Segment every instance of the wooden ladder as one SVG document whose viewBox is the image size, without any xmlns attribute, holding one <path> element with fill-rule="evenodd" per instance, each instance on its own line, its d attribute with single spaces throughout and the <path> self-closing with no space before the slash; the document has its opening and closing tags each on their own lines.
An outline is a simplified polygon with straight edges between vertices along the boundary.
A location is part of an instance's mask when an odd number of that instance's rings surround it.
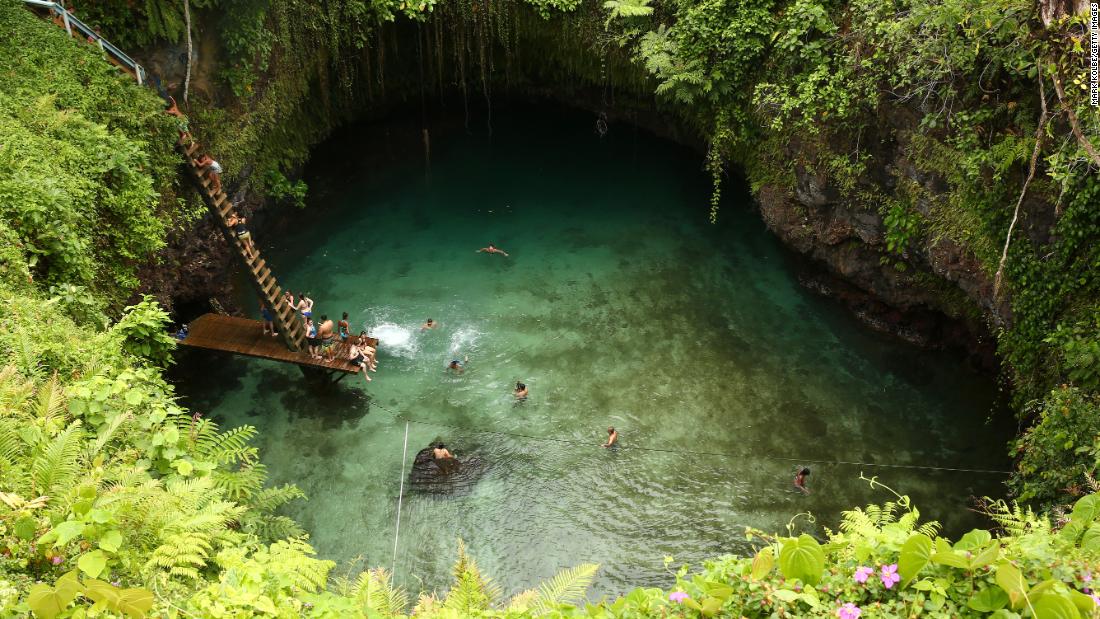
<svg viewBox="0 0 1100 619">
<path fill-rule="evenodd" d="M 243 242 L 239 239 L 227 223 L 230 216 L 234 212 L 233 205 L 223 191 L 213 191 L 212 180 L 203 169 L 194 164 L 194 159 L 200 149 L 197 143 L 188 144 L 181 138 L 175 147 L 185 158 L 188 173 L 208 210 L 212 213 L 228 244 L 235 249 L 234 253 L 250 275 L 249 279 L 258 293 L 267 303 L 273 315 L 273 324 L 289 350 L 297 352 L 306 350 L 306 339 L 303 321 L 299 319 L 294 308 L 283 299 L 283 292 L 253 241 L 254 252 L 250 258 Z"/>
</svg>

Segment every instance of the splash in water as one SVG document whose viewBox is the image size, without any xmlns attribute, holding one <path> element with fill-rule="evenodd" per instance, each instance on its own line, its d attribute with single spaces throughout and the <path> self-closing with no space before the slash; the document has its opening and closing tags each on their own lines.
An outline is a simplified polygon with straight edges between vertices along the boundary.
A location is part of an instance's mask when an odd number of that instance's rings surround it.
<svg viewBox="0 0 1100 619">
<path fill-rule="evenodd" d="M 387 322 L 378 324 L 369 330 L 370 334 L 379 340 L 380 348 L 391 354 L 410 357 L 415 354 L 417 347 L 411 328 Z"/>
</svg>

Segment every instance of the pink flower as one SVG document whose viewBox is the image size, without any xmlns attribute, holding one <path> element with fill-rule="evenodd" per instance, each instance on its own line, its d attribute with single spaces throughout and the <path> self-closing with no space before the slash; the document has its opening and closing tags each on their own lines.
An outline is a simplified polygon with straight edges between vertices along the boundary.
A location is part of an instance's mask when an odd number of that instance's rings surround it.
<svg viewBox="0 0 1100 619">
<path fill-rule="evenodd" d="M 881 571 L 880 578 L 882 581 L 885 588 L 890 589 L 896 583 L 900 581 L 900 575 L 897 574 L 897 564 L 892 564 L 890 565 L 885 565 L 881 566 Z"/>
<path fill-rule="evenodd" d="M 1081 578 L 1083 582 L 1091 582 L 1092 578 L 1092 576 L 1090 572 L 1086 571 L 1087 572 L 1082 573 Z"/>
<path fill-rule="evenodd" d="M 862 612 L 860 608 L 851 603 L 847 603 L 836 610 L 836 616 L 840 619 L 859 619 Z"/>
<path fill-rule="evenodd" d="M 856 582 L 861 583 L 865 583 L 868 579 L 874 572 L 872 568 L 864 566 L 859 566 L 855 572 L 853 577 Z"/>
<path fill-rule="evenodd" d="M 63 557 L 59 556 L 60 555 L 56 555 L 51 558 L 52 565 L 60 565 L 63 561 Z"/>
<path fill-rule="evenodd" d="M 1100 605 L 1100 595 L 1095 594 L 1089 595 L 1096 605 Z"/>
<path fill-rule="evenodd" d="M 690 596 L 682 591 L 675 591 L 669 594 L 669 599 L 674 602 L 681 603 Z"/>
</svg>

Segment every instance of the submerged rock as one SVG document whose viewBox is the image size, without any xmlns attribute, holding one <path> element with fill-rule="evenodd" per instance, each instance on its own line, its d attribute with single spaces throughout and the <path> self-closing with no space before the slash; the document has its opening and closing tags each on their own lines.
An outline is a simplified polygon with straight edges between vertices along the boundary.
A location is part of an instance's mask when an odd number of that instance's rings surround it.
<svg viewBox="0 0 1100 619">
<path fill-rule="evenodd" d="M 486 463 L 476 456 L 468 456 L 461 458 L 435 459 L 433 449 L 429 446 L 419 451 L 416 455 L 409 476 L 410 488 L 432 493 L 445 493 L 449 494 L 462 491 L 473 487 L 487 469 Z"/>
</svg>

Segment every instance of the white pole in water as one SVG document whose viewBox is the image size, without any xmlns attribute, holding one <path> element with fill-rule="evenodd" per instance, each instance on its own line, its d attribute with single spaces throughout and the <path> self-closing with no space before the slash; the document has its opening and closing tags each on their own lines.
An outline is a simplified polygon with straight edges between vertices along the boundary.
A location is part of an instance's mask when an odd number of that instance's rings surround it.
<svg viewBox="0 0 1100 619">
<path fill-rule="evenodd" d="M 403 490 L 405 470 L 405 463 L 407 455 L 407 447 L 408 439 L 409 423 L 407 420 L 406 425 L 402 461 L 399 497 L 395 529 L 395 537 L 393 557 L 391 565 L 391 578 L 394 578 L 394 573 L 397 555 L 402 503 L 403 497 Z"/>
</svg>

